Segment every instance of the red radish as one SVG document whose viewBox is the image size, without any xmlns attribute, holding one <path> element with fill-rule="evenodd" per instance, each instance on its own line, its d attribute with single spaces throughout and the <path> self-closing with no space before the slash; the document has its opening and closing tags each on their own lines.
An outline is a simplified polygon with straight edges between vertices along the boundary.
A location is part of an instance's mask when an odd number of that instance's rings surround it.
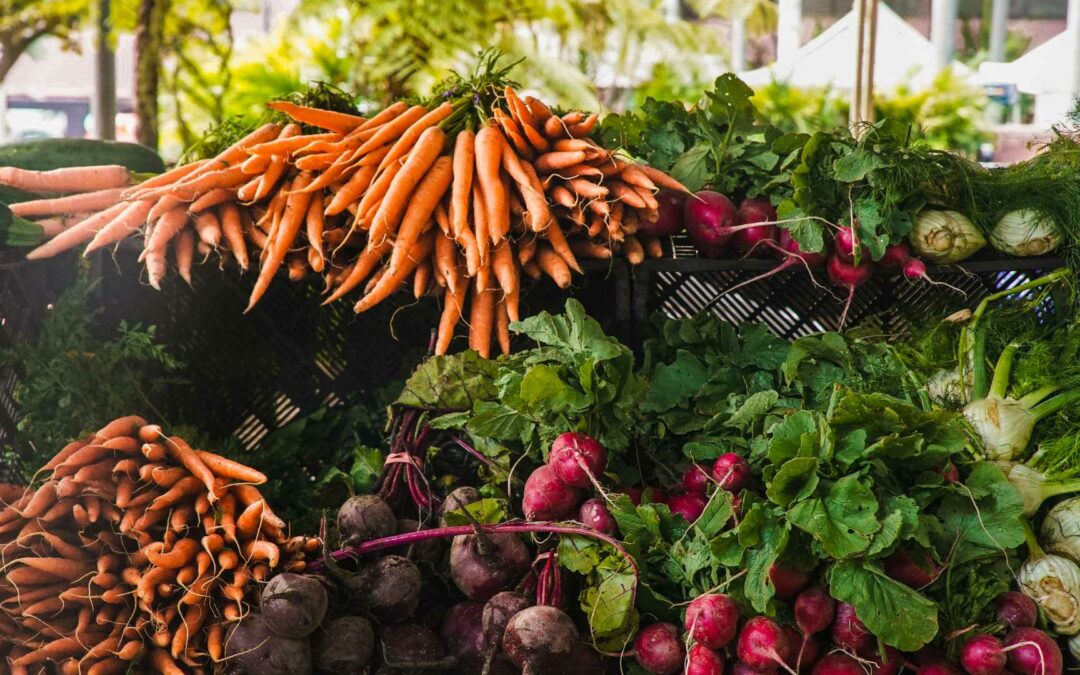
<svg viewBox="0 0 1080 675">
<path fill-rule="evenodd" d="M 1061 675 L 1063 668 L 1063 655 L 1057 643 L 1046 633 L 1033 627 L 1021 627 L 1014 630 L 1007 635 L 1005 640 L 1009 669 L 1018 675 Z"/>
<path fill-rule="evenodd" d="M 655 237 L 666 237 L 673 236 L 681 232 L 684 227 L 684 219 L 683 215 L 685 204 L 689 195 L 685 192 L 667 189 L 662 189 L 653 196 L 658 203 L 658 218 L 651 223 L 646 219 L 639 219 L 639 229 L 646 234 Z"/>
<path fill-rule="evenodd" d="M 869 660 L 873 662 L 870 675 L 897 675 L 904 664 L 903 655 L 897 650 L 890 646 L 886 646 L 884 661 L 876 651 Z"/>
<path fill-rule="evenodd" d="M 769 578 L 773 585 L 775 597 L 782 600 L 790 600 L 800 593 L 810 583 L 809 575 L 801 569 L 781 564 L 773 564 L 769 570 Z"/>
<path fill-rule="evenodd" d="M 1038 611 L 1036 603 L 1026 595 L 1017 591 L 1008 591 L 1000 594 L 994 599 L 994 605 L 996 609 L 997 618 L 1004 623 L 1011 629 L 1035 626 L 1038 616 Z"/>
<path fill-rule="evenodd" d="M 884 571 L 890 577 L 915 589 L 924 587 L 932 583 L 941 574 L 941 569 L 926 552 L 919 550 L 910 551 L 901 549 L 896 551 L 884 560 Z"/>
<path fill-rule="evenodd" d="M 672 513 L 680 515 L 689 523 L 695 522 L 701 515 L 706 507 L 707 503 L 704 497 L 698 494 L 687 493 L 671 496 L 667 499 L 666 503 Z"/>
<path fill-rule="evenodd" d="M 827 655 L 818 661 L 814 666 L 811 672 L 812 675 L 867 675 L 861 663 L 847 654 L 842 652 L 836 652 Z"/>
<path fill-rule="evenodd" d="M 903 241 L 899 243 L 887 246 L 884 253 L 877 263 L 881 268 L 889 270 L 900 270 L 911 257 L 910 245 Z"/>
<path fill-rule="evenodd" d="M 683 644 L 679 639 L 675 625 L 670 623 L 654 623 L 640 630 L 634 642 L 634 650 L 635 658 L 640 666 L 649 672 L 659 675 L 670 675 L 679 672 L 683 666 L 684 656 Z"/>
<path fill-rule="evenodd" d="M 551 447 L 548 458 L 548 464 L 552 466 L 560 480 L 572 487 L 587 488 L 605 471 L 607 462 L 606 451 L 600 443 L 586 434 L 577 432 L 566 432 L 557 437 Z"/>
<path fill-rule="evenodd" d="M 756 616 L 747 621 L 738 636 L 736 652 L 741 661 L 755 668 L 763 669 L 776 665 L 794 675 L 794 671 L 786 664 L 792 657 L 793 649 L 780 626 L 767 616 Z"/>
<path fill-rule="evenodd" d="M 711 649 L 721 649 L 736 637 L 739 615 L 738 606 L 730 596 L 716 593 L 699 595 L 688 605 L 684 621 L 684 626 L 694 640 Z"/>
<path fill-rule="evenodd" d="M 756 226 L 737 230 L 732 234 L 731 244 L 737 250 L 744 253 L 749 253 L 760 247 L 764 249 L 761 253 L 767 253 L 770 247 L 765 242 L 775 246 L 777 234 L 776 217 L 776 211 L 768 200 L 758 198 L 742 200 L 736 213 L 736 224 L 741 225 L 754 225 Z"/>
<path fill-rule="evenodd" d="M 836 604 L 834 600 L 825 589 L 819 586 L 815 586 L 803 590 L 795 600 L 793 610 L 796 623 L 803 634 L 800 655 L 796 660 L 796 670 L 800 666 L 805 657 L 804 653 L 812 635 L 825 630 L 831 625 L 834 617 Z"/>
<path fill-rule="evenodd" d="M 745 663 L 738 661 L 732 668 L 731 675 L 775 675 L 777 670 L 774 665 L 764 669 L 754 668 Z"/>
<path fill-rule="evenodd" d="M 849 227 L 842 227 L 836 233 L 834 239 L 834 244 L 836 255 L 844 262 L 853 264 L 855 259 L 855 248 L 856 244 L 854 231 Z M 864 246 L 860 246 L 859 255 L 860 262 L 869 258 L 868 251 Z"/>
<path fill-rule="evenodd" d="M 733 234 L 730 229 L 735 224 L 736 208 L 727 197 L 715 191 L 703 190 L 686 199 L 683 213 L 685 226 L 692 242 L 700 254 L 708 258 L 716 258 L 722 254 Z"/>
<path fill-rule="evenodd" d="M 862 621 L 857 617 L 855 606 L 842 602 L 837 605 L 835 613 L 835 619 L 832 629 L 832 639 L 835 644 L 854 652 L 859 652 L 869 647 L 873 638 L 872 634 L 868 631 Z"/>
<path fill-rule="evenodd" d="M 714 651 L 702 644 L 694 644 L 689 651 L 685 669 L 683 675 L 723 675 L 724 669 L 724 662 L 721 656 Z"/>
<path fill-rule="evenodd" d="M 576 509 L 580 501 L 580 491 L 566 484 L 556 475 L 556 471 L 549 465 L 543 465 L 534 470 L 525 483 L 523 496 L 522 509 L 527 520 L 560 520 L 569 517 Z"/>
<path fill-rule="evenodd" d="M 666 504 L 669 498 L 668 494 L 660 488 L 652 487 L 647 487 L 642 494 L 642 501 L 646 503 L 659 504 Z"/>
<path fill-rule="evenodd" d="M 800 668 L 815 663 L 819 655 L 819 644 L 809 636 L 802 633 L 794 627 L 789 625 L 783 625 L 782 629 L 789 645 L 799 645 L 799 649 L 793 654 L 792 659 L 788 664 L 797 672 L 801 672 Z"/>
<path fill-rule="evenodd" d="M 985 634 L 974 636 L 966 641 L 961 650 L 960 662 L 969 675 L 998 675 L 1004 670 L 1007 663 L 1007 654 L 1004 650 L 1002 642 L 994 636 Z"/>
<path fill-rule="evenodd" d="M 642 498 L 642 489 L 632 486 L 628 486 L 623 488 L 622 489 L 622 493 L 628 497 L 633 505 L 638 506 L 641 504 Z"/>
<path fill-rule="evenodd" d="M 962 675 L 962 672 L 952 664 L 944 661 L 936 661 L 920 666 L 916 672 L 916 675 Z"/>
<path fill-rule="evenodd" d="M 842 329 L 854 298 L 856 288 L 864 284 L 872 277 L 873 265 L 868 258 L 863 258 L 858 266 L 844 261 L 837 255 L 833 255 L 828 259 L 826 268 L 828 277 L 833 284 L 848 289 L 848 296 L 839 323 Z"/>
<path fill-rule="evenodd" d="M 946 481 L 946 482 L 954 484 L 960 482 L 960 477 L 958 469 L 954 463 L 948 462 L 941 470 L 941 474 Z"/>
<path fill-rule="evenodd" d="M 581 505 L 578 515 L 578 520 L 585 525 L 604 534 L 613 534 L 616 530 L 616 523 L 614 519 L 603 500 L 599 498 L 592 498 L 587 500 Z"/>
<path fill-rule="evenodd" d="M 696 463 L 690 466 L 683 475 L 681 483 L 682 487 L 685 492 L 703 495 L 707 494 L 710 481 L 708 469 L 704 466 Z"/>
<path fill-rule="evenodd" d="M 726 492 L 737 493 L 749 485 L 751 477 L 751 469 L 747 461 L 740 455 L 736 453 L 726 453 L 715 460 L 712 471 L 713 478 Z"/>
</svg>

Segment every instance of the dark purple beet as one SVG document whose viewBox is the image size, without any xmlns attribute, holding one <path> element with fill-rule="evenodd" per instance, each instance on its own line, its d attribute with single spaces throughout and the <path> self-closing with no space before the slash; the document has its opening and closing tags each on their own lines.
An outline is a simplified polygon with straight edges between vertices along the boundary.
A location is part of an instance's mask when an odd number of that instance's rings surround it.
<svg viewBox="0 0 1080 675">
<path fill-rule="evenodd" d="M 685 202 L 683 215 L 686 228 L 691 240 L 701 255 L 710 258 L 720 257 L 732 236 L 729 228 L 735 224 L 736 208 L 727 197 L 715 191 L 703 190 L 689 197 Z"/>
<path fill-rule="evenodd" d="M 520 538 L 513 534 L 486 534 L 487 555 L 482 555 L 478 547 L 476 535 L 466 535 L 455 537 L 451 548 L 450 559 L 451 576 L 459 590 L 469 599 L 485 602 L 498 592 L 514 586 L 529 570 L 531 559 L 528 548 Z"/>
</svg>

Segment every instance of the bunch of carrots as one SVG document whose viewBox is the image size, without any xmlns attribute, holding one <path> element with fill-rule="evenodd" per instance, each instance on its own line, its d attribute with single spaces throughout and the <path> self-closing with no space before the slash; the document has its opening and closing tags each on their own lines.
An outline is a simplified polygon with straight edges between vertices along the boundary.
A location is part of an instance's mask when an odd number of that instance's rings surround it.
<svg viewBox="0 0 1080 675">
<path fill-rule="evenodd" d="M 69 444 L 44 466 L 49 477 L 36 489 L 6 495 L 13 500 L 0 513 L 0 650 L 12 674 L 38 672 L 53 662 L 61 673 L 97 674 L 126 672 L 138 660 L 144 669 L 163 673 L 210 672 L 211 661 L 222 659 L 226 626 L 244 617 L 260 586 L 276 568 L 302 568 L 302 553 L 317 549 L 316 540 L 285 539 L 285 523 L 275 516 L 255 486 L 267 480 L 260 472 L 212 453 L 190 448 L 180 437 L 163 435 L 161 428 L 132 415 L 112 421 L 93 436 Z"/>
<path fill-rule="evenodd" d="M 479 113 L 472 92 L 429 106 L 396 102 L 369 118 L 281 101 L 267 106 L 291 121 L 265 123 L 211 158 L 183 165 L 123 192 L 121 200 L 67 228 L 27 256 L 38 259 L 89 241 L 87 253 L 140 232 L 144 233 L 143 258 L 151 285 L 157 288 L 166 270 L 167 250 L 172 247 L 180 275 L 189 282 L 194 253 L 220 251 L 246 270 L 257 252 L 258 273 L 248 304 L 254 307 L 282 267 L 293 280 L 311 273 L 324 275 L 328 304 L 360 289 L 356 312 L 372 308 L 405 286 L 418 298 L 434 293 L 444 300 L 435 352 L 446 353 L 459 323 L 468 323 L 469 346 L 488 357 L 493 339 L 508 352 L 510 322 L 518 320 L 522 278 L 550 277 L 560 288 L 568 287 L 581 259 L 606 259 L 618 254 L 634 264 L 663 254 L 660 242 L 639 232 L 639 224 L 658 218 L 657 189 L 686 189 L 661 171 L 625 159 L 589 139 L 598 117 L 577 112 L 558 115 L 536 97 L 520 98 L 511 86 L 499 87 Z M 74 209 L 74 200 L 116 199 L 116 186 L 94 183 L 96 191 L 87 195 L 15 205 L 19 214 L 52 215 Z"/>
</svg>

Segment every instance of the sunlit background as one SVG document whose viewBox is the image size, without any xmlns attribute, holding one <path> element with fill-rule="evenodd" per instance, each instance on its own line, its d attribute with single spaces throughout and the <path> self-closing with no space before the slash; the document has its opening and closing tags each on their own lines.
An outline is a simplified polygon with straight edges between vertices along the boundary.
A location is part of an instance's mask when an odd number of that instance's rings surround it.
<svg viewBox="0 0 1080 675">
<path fill-rule="evenodd" d="M 567 105 L 620 110 L 638 105 L 648 97 L 692 101 L 723 71 L 734 70 L 757 90 L 757 105 L 776 125 L 789 129 L 830 128 L 847 120 L 848 92 L 854 79 L 855 26 L 851 0 L 390 0 L 331 2 L 324 0 L 1 0 L 0 5 L 0 141 L 45 137 L 112 137 L 157 145 L 173 159 L 211 125 L 235 114 L 256 114 L 265 101 L 316 80 L 334 84 L 373 104 L 401 95 L 423 95 L 451 69 L 469 69 L 480 49 L 493 46 L 522 61 L 516 77 L 546 97 Z M 926 141 L 995 162 L 1027 157 L 1030 141 L 1044 136 L 1067 114 L 1080 88 L 1080 0 L 882 0 L 878 15 L 874 106 L 877 115 L 911 122 Z"/>
</svg>

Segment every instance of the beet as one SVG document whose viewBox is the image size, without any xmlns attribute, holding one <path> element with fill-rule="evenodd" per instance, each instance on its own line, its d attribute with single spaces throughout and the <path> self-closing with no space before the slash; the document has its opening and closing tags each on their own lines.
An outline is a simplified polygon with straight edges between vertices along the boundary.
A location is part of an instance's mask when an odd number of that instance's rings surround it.
<svg viewBox="0 0 1080 675">
<path fill-rule="evenodd" d="M 581 497 L 580 491 L 564 483 L 556 474 L 555 470 L 549 465 L 543 465 L 534 470 L 525 483 L 522 507 L 526 519 L 532 521 L 562 520 L 571 516 L 577 508 Z"/>
<path fill-rule="evenodd" d="M 363 671 L 373 656 L 375 635 L 370 622 L 366 618 L 355 616 L 342 616 L 327 622 L 319 632 L 315 634 L 314 663 L 317 670 L 333 675 L 350 675 Z"/>
<path fill-rule="evenodd" d="M 423 579 L 420 569 L 410 560 L 398 555 L 387 555 L 379 560 L 364 572 L 367 590 L 362 600 L 371 613 L 383 623 L 395 623 L 407 619 L 418 608 Z"/>
<path fill-rule="evenodd" d="M 888 576 L 915 589 L 924 587 L 932 583 L 940 573 L 940 569 L 925 551 L 917 550 L 907 550 L 899 549 L 884 559 L 883 568 Z"/>
<path fill-rule="evenodd" d="M 812 675 L 866 675 L 866 672 L 861 664 L 849 655 L 841 652 L 836 652 L 827 655 L 820 659 L 814 666 L 811 672 Z"/>
<path fill-rule="evenodd" d="M 862 621 L 857 617 L 855 607 L 847 603 L 840 602 L 837 606 L 832 631 L 832 639 L 835 644 L 854 652 L 859 652 L 869 647 L 873 640 L 873 636 L 866 628 Z"/>
<path fill-rule="evenodd" d="M 1008 591 L 1000 594 L 994 600 L 997 618 L 1011 628 L 1031 627 L 1035 626 L 1038 616 L 1038 608 L 1034 601 L 1023 593 L 1016 591 Z"/>
<path fill-rule="evenodd" d="M 730 229 L 736 222 L 736 208 L 727 197 L 715 191 L 703 190 L 687 198 L 684 206 L 683 219 L 689 236 L 695 247 L 702 256 L 709 258 L 716 258 L 722 254 L 732 235 Z"/>
<path fill-rule="evenodd" d="M 680 233 L 684 227 L 683 211 L 688 194 L 684 192 L 670 189 L 661 189 L 654 196 L 659 205 L 658 210 L 658 218 L 651 222 L 644 218 L 639 220 L 639 230 L 648 235 L 656 237 L 669 237 Z"/>
<path fill-rule="evenodd" d="M 558 672 L 567 675 L 595 675 L 607 672 L 605 660 L 600 654 L 586 644 L 580 642 L 575 644 L 569 657 L 559 668 Z"/>
<path fill-rule="evenodd" d="M 1007 663 L 1007 654 L 1004 650 L 1002 642 L 994 636 L 985 634 L 974 636 L 966 641 L 961 649 L 960 662 L 969 675 L 999 675 L 1004 670 Z"/>
<path fill-rule="evenodd" d="M 428 667 L 445 659 L 446 655 L 444 646 L 434 631 L 415 623 L 406 623 L 385 626 L 380 633 L 381 653 L 384 663 L 389 666 L 404 669 Z"/>
<path fill-rule="evenodd" d="M 580 643 L 580 636 L 571 618 L 560 609 L 549 606 L 535 606 L 524 609 L 513 616 L 507 625 L 502 642 L 503 649 L 514 664 L 520 667 L 527 667 L 534 672 L 544 672 L 561 666 L 572 652 L 575 646 Z"/>
<path fill-rule="evenodd" d="M 1061 675 L 1063 668 L 1063 655 L 1058 645 L 1047 633 L 1032 627 L 1021 627 L 1013 630 L 1006 636 L 1005 645 L 1008 652 L 1008 668 L 1018 675 Z"/>
<path fill-rule="evenodd" d="M 255 675 L 290 675 L 311 673 L 313 669 L 311 649 L 308 640 L 279 637 L 270 632 L 261 614 L 252 612 L 232 626 L 225 639 L 225 656 L 236 673 Z"/>
<path fill-rule="evenodd" d="M 807 572 L 798 568 L 778 563 L 771 566 L 769 570 L 769 579 L 773 584 L 775 597 L 782 600 L 790 600 L 796 597 L 809 584 L 810 578 Z"/>
<path fill-rule="evenodd" d="M 481 500 L 481 496 L 476 488 L 469 486 L 463 486 L 455 489 L 448 494 L 440 506 L 439 514 L 440 516 L 440 527 L 446 527 L 448 524 L 445 519 L 445 514 L 448 512 L 461 510 L 465 507 Z"/>
<path fill-rule="evenodd" d="M 416 562 L 424 562 L 435 565 L 440 562 L 442 554 L 442 540 L 438 538 L 430 538 L 407 545 L 396 549 L 399 554 Z M 411 519 L 398 519 L 398 535 L 428 529 L 422 526 L 418 521 Z"/>
<path fill-rule="evenodd" d="M 742 456 L 736 453 L 726 453 L 715 460 L 712 470 L 712 477 L 723 490 L 732 493 L 738 493 L 749 485 L 752 476 L 749 464 Z"/>
<path fill-rule="evenodd" d="M 315 631 L 325 616 L 328 605 L 328 594 L 322 582 L 316 578 L 286 572 L 271 578 L 263 588 L 260 597 L 260 610 L 267 629 L 277 636 L 287 638 L 303 638 Z"/>
<path fill-rule="evenodd" d="M 617 524 L 603 500 L 599 498 L 591 498 L 582 503 L 578 513 L 579 522 L 601 533 L 610 535 L 615 533 L 617 529 Z"/>
<path fill-rule="evenodd" d="M 356 495 L 348 499 L 339 509 L 337 516 L 337 525 L 343 546 L 354 546 L 368 541 L 393 535 L 397 532 L 397 521 L 389 505 L 378 496 L 370 495 Z"/>
<path fill-rule="evenodd" d="M 506 626 L 512 617 L 529 606 L 529 601 L 520 593 L 513 591 L 503 591 L 490 598 L 484 606 L 482 613 L 482 627 L 485 638 L 488 644 L 501 644 Z"/>
<path fill-rule="evenodd" d="M 667 500 L 667 505 L 672 513 L 680 515 L 689 523 L 693 523 L 700 517 L 707 505 L 706 499 L 701 495 L 693 493 L 687 493 L 670 496 Z"/>
<path fill-rule="evenodd" d="M 689 651 L 684 675 L 723 675 L 724 669 L 724 662 L 722 657 L 716 652 L 702 644 L 694 644 Z"/>
<path fill-rule="evenodd" d="M 679 672 L 683 665 L 685 654 L 683 645 L 679 638 L 675 624 L 669 623 L 653 623 L 639 631 L 634 643 L 634 652 L 637 663 L 648 672 L 658 675 L 668 675 Z"/>
<path fill-rule="evenodd" d="M 684 472 L 681 482 L 682 489 L 688 493 L 703 495 L 707 495 L 709 486 L 711 482 L 708 468 L 700 464 L 691 464 L 689 468 Z"/>
<path fill-rule="evenodd" d="M 717 593 L 698 595 L 687 607 L 683 625 L 694 640 L 711 649 L 721 649 L 733 640 L 737 633 L 739 615 L 738 606 L 730 596 Z"/>
<path fill-rule="evenodd" d="M 587 488 L 606 470 L 607 460 L 606 451 L 600 443 L 586 434 L 578 432 L 567 432 L 558 436 L 552 444 L 547 461 L 562 482 L 572 487 Z"/>
<path fill-rule="evenodd" d="M 485 604 L 473 601 L 465 601 L 452 606 L 445 615 L 440 631 L 440 635 L 450 654 L 456 657 L 462 666 L 468 669 L 477 670 L 481 668 L 486 648 L 482 620 Z"/>
<path fill-rule="evenodd" d="M 499 592 L 515 585 L 530 568 L 531 558 L 527 547 L 516 534 L 496 534 L 484 535 L 486 556 L 479 549 L 476 535 L 463 535 L 454 538 L 450 554 L 451 577 L 458 588 L 468 599 L 486 601 Z"/>
<path fill-rule="evenodd" d="M 777 236 L 776 215 L 776 210 L 768 200 L 758 198 L 744 199 L 740 204 L 736 213 L 736 225 L 757 225 L 744 229 L 738 229 L 732 234 L 731 244 L 738 252 L 749 253 L 758 250 L 762 255 L 773 253 L 772 247 L 762 246 L 763 242 L 771 242 L 775 245 Z"/>
</svg>

